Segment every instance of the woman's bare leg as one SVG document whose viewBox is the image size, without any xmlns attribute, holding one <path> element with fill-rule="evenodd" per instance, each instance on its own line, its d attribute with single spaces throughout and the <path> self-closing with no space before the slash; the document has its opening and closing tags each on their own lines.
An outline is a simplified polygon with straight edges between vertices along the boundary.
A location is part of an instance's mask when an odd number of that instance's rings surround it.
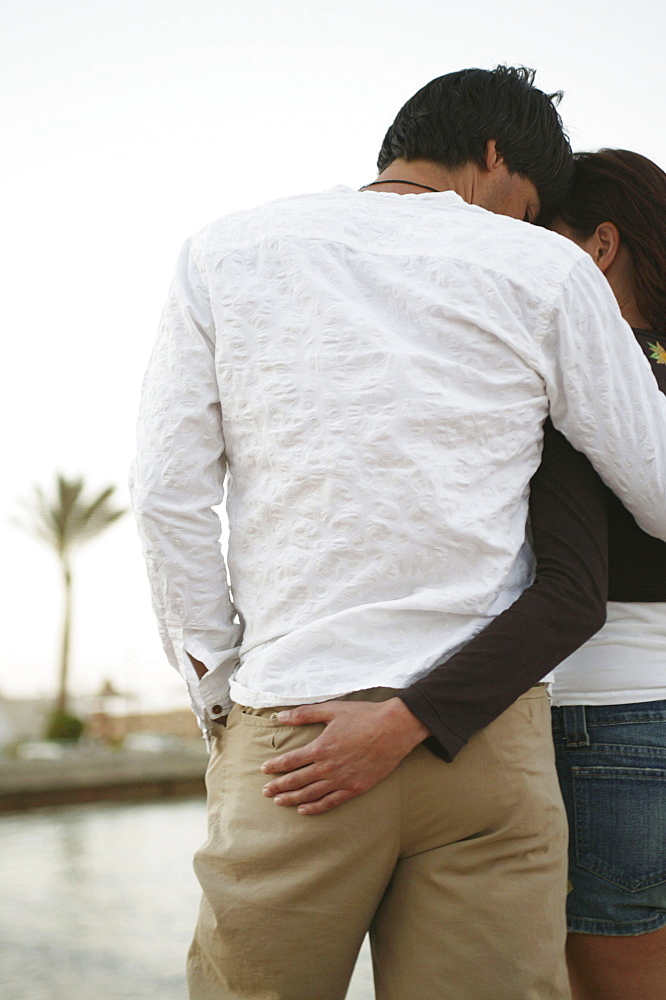
<svg viewBox="0 0 666 1000">
<path fill-rule="evenodd" d="M 567 944 L 567 955 L 573 1000 L 666 1000 L 666 926 L 656 931 L 635 936 L 606 936 L 586 934 L 569 934 Z"/>
</svg>

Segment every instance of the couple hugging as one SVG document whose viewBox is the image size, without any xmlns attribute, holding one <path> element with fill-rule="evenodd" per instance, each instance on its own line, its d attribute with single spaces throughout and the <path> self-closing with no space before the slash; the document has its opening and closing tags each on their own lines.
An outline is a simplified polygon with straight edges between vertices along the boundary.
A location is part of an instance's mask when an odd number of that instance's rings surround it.
<svg viewBox="0 0 666 1000">
<path fill-rule="evenodd" d="M 503 66 L 450 73 L 429 83 L 404 105 L 386 134 L 373 182 L 282 200 L 220 219 L 186 242 L 146 374 L 131 487 L 167 658 L 183 675 L 212 753 L 207 771 L 209 837 L 194 859 L 204 896 L 187 966 L 191 1000 L 343 1000 L 363 936 L 370 931 L 377 1000 L 567 1000 L 663 1000 L 666 977 L 666 866 L 660 857 L 666 810 L 666 403 L 665 174 L 643 156 L 621 150 L 572 155 L 552 96 L 537 90 L 530 70 Z M 230 531 L 226 563 L 220 551 L 217 515 L 225 492 Z"/>
</svg>

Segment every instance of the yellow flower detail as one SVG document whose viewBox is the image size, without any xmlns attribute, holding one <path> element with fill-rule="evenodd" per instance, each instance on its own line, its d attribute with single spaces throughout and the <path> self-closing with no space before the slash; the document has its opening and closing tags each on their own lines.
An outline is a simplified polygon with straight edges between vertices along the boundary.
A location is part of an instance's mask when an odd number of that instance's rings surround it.
<svg viewBox="0 0 666 1000">
<path fill-rule="evenodd" d="M 652 350 L 651 356 L 657 363 L 666 365 L 666 349 L 658 342 L 654 343 L 648 343 L 648 347 Z"/>
</svg>

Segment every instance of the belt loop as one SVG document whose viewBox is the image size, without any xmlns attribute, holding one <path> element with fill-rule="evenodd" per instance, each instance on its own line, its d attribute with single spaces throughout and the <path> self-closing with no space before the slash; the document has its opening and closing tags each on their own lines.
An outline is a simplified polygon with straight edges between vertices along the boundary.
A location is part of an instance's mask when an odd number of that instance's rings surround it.
<svg viewBox="0 0 666 1000">
<path fill-rule="evenodd" d="M 586 725 L 586 719 L 585 706 L 563 706 L 564 738 L 565 745 L 569 747 L 584 746 L 590 746 L 590 739 Z"/>
</svg>

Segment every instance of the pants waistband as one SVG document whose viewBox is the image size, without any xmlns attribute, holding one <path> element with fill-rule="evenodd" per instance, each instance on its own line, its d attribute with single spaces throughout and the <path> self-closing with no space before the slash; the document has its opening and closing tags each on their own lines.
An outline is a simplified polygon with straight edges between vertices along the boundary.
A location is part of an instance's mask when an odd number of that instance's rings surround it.
<svg viewBox="0 0 666 1000">
<path fill-rule="evenodd" d="M 554 725 L 554 731 L 559 737 L 558 741 L 568 747 L 584 747 L 590 745 L 590 738 L 588 730 L 588 722 L 586 714 L 586 706 L 564 706 L 555 710 L 559 718 Z"/>
<path fill-rule="evenodd" d="M 358 701 L 379 702 L 387 700 L 400 694 L 400 689 L 385 687 L 375 687 L 377 688 L 361 689 L 329 700 L 342 701 Z M 268 716 L 295 707 L 294 705 L 282 706 L 272 706 L 268 708 L 256 708 L 239 704 L 236 706 L 246 715 Z M 540 699 L 547 696 L 547 685 L 543 683 L 538 683 L 522 695 L 518 700 Z"/>
<path fill-rule="evenodd" d="M 557 744 L 569 746 L 590 746 L 590 732 L 594 736 L 595 728 L 608 726 L 646 724 L 657 722 L 666 722 L 666 700 L 611 705 L 573 705 L 557 706 L 552 709 L 553 733 Z"/>
</svg>

